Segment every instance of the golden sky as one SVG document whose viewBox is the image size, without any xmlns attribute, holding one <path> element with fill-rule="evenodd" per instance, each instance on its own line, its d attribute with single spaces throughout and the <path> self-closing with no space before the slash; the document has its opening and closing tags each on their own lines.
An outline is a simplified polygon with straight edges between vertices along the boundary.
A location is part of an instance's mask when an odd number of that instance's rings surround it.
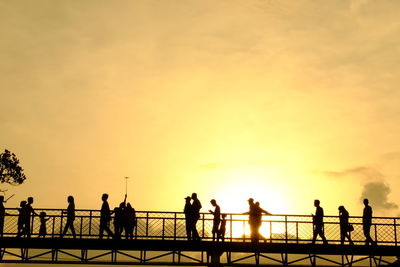
<svg viewBox="0 0 400 267">
<path fill-rule="evenodd" d="M 220 203 L 222 211 L 243 212 L 248 208 L 246 201 L 250 196 L 261 202 L 261 206 L 272 213 L 309 214 L 314 211 L 313 200 L 319 198 L 326 214 L 336 215 L 338 205 L 346 205 L 351 215 L 361 215 L 361 198 L 368 197 L 376 215 L 398 215 L 400 179 L 400 92 L 398 88 L 400 75 L 400 0 L 336 0 L 326 1 L 224 0 L 66 1 L 0 1 L 0 130 L 1 150 L 8 149 L 17 154 L 28 178 L 23 185 L 16 187 L 2 186 L 17 195 L 5 205 L 13 208 L 29 195 L 35 198 L 34 207 L 66 208 L 68 195 L 74 195 L 77 208 L 101 208 L 101 193 L 108 192 L 110 205 L 117 205 L 123 198 L 125 188 L 124 176 L 129 176 L 129 200 L 137 210 L 159 210 L 182 211 L 186 195 L 197 192 L 206 212 L 211 206 L 208 201 L 213 197 Z"/>
</svg>

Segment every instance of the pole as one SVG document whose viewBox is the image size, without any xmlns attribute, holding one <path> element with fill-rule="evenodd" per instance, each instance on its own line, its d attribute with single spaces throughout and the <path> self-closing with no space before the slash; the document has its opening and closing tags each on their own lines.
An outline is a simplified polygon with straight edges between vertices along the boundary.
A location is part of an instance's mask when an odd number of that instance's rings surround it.
<svg viewBox="0 0 400 267">
<path fill-rule="evenodd" d="M 124 177 L 126 182 L 126 190 L 125 195 L 127 195 L 127 191 L 128 187 L 127 188 L 128 182 L 127 184 L 129 177 Z"/>
</svg>

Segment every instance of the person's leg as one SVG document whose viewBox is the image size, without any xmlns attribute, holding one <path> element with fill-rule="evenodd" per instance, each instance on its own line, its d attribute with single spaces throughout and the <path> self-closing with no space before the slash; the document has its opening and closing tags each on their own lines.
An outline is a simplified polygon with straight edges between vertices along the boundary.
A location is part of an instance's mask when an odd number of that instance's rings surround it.
<svg viewBox="0 0 400 267">
<path fill-rule="evenodd" d="M 186 221 L 186 232 L 187 238 L 190 242 L 191 238 L 191 234 L 192 230 L 191 221 L 187 220 Z"/>
<path fill-rule="evenodd" d="M 322 239 L 324 244 L 328 244 L 327 240 L 324 234 L 323 226 L 321 226 L 319 232 L 319 234 Z"/>
<path fill-rule="evenodd" d="M 69 224 L 70 226 L 71 231 L 73 235 L 73 238 L 76 238 L 76 233 L 74 228 L 74 224 L 72 220 L 71 220 Z"/>
</svg>

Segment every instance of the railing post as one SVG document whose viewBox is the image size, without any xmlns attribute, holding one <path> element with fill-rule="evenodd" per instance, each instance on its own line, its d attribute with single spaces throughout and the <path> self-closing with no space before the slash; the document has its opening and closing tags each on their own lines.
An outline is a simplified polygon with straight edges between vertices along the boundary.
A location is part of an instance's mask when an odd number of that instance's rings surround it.
<svg viewBox="0 0 400 267">
<path fill-rule="evenodd" d="M 149 212 L 146 212 L 146 230 L 145 234 L 146 232 L 145 236 L 148 237 L 148 230 L 149 216 Z"/>
<path fill-rule="evenodd" d="M 52 238 L 54 238 L 54 233 L 55 235 L 54 231 L 55 233 L 55 221 L 56 217 L 54 216 L 52 216 Z"/>
<path fill-rule="evenodd" d="M 394 232 L 395 246 L 397 246 L 397 231 L 396 222 L 396 218 L 394 218 Z"/>
<path fill-rule="evenodd" d="M 245 242 L 246 236 L 246 230 L 245 225 L 245 221 L 243 221 L 243 242 Z"/>
<path fill-rule="evenodd" d="M 205 215 L 204 214 L 200 214 L 202 215 L 202 239 L 204 238 L 204 234 L 205 230 L 204 232 L 205 224 Z"/>
<path fill-rule="evenodd" d="M 288 242 L 288 224 L 287 215 L 285 215 L 285 240 L 287 244 Z"/>
<path fill-rule="evenodd" d="M 89 215 L 89 236 L 91 236 L 92 221 L 92 210 L 90 210 Z"/>
<path fill-rule="evenodd" d="M 165 218 L 163 218 L 162 221 L 162 240 L 164 240 L 165 228 Z"/>
<path fill-rule="evenodd" d="M 80 220 L 80 238 L 82 238 L 83 226 L 83 218 L 81 215 Z"/>
<path fill-rule="evenodd" d="M 270 243 L 272 243 L 273 236 L 272 231 L 272 221 L 270 221 Z"/>
<path fill-rule="evenodd" d="M 298 223 L 296 220 L 296 241 L 297 245 L 299 242 L 298 227 Z"/>
<path fill-rule="evenodd" d="M 176 240 L 177 230 L 177 214 L 175 211 L 174 216 L 174 240 Z"/>
<path fill-rule="evenodd" d="M 60 223 L 60 236 L 62 234 L 63 230 L 62 226 L 63 224 L 63 210 L 61 210 Z"/>
<path fill-rule="evenodd" d="M 232 232 L 233 226 L 232 225 L 233 223 L 232 218 L 232 214 L 230 214 L 230 242 L 234 241 L 233 240 Z"/>
</svg>

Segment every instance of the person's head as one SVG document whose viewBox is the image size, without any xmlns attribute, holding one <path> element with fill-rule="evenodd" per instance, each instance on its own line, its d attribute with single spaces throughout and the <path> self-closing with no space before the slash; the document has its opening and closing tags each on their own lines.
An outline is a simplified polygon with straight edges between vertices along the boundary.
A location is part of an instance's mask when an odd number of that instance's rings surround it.
<svg viewBox="0 0 400 267">
<path fill-rule="evenodd" d="M 0 203 L 3 202 L 4 202 L 4 196 L 0 196 Z"/>
<path fill-rule="evenodd" d="M 20 203 L 20 207 L 23 207 L 21 208 L 25 207 L 27 202 L 25 201 L 21 201 Z"/>
<path fill-rule="evenodd" d="M 318 200 L 314 200 L 314 205 L 315 207 L 319 207 L 320 203 L 320 201 Z"/>
<path fill-rule="evenodd" d="M 222 214 L 222 218 L 225 219 L 227 215 L 226 214 Z"/>
<path fill-rule="evenodd" d="M 192 193 L 192 197 L 191 198 L 195 200 L 197 199 L 197 194 L 196 193 Z"/>
<path fill-rule="evenodd" d="M 33 202 L 33 197 L 28 197 L 27 201 L 28 201 L 29 204 L 32 204 Z"/>
<path fill-rule="evenodd" d="M 102 196 L 102 200 L 105 201 L 108 199 L 108 194 L 104 193 Z"/>
<path fill-rule="evenodd" d="M 119 208 L 124 209 L 125 207 L 125 203 L 123 202 L 121 202 L 119 206 Z"/>
<path fill-rule="evenodd" d="M 255 205 L 255 206 L 259 207 L 260 206 L 260 202 L 256 202 Z"/>
<path fill-rule="evenodd" d="M 191 197 L 187 196 L 185 199 L 186 203 L 190 203 Z"/>
<path fill-rule="evenodd" d="M 46 212 L 40 212 L 40 217 L 42 218 L 46 216 Z"/>
<path fill-rule="evenodd" d="M 363 202 L 366 207 L 369 203 L 369 200 L 368 199 L 364 199 Z"/>
<path fill-rule="evenodd" d="M 211 206 L 216 206 L 217 204 L 215 199 L 213 199 L 209 202 L 213 205 Z"/>
<path fill-rule="evenodd" d="M 127 206 L 127 208 L 131 209 L 132 207 L 130 203 L 128 201 Z"/>
<path fill-rule="evenodd" d="M 343 212 L 345 210 L 344 206 L 339 206 L 338 208 L 339 212 Z"/>
<path fill-rule="evenodd" d="M 74 203 L 74 197 L 72 196 L 68 196 L 67 200 L 69 204 L 70 203 Z"/>
<path fill-rule="evenodd" d="M 254 203 L 254 199 L 253 198 L 249 198 L 248 201 L 249 204 L 253 204 Z"/>
</svg>

